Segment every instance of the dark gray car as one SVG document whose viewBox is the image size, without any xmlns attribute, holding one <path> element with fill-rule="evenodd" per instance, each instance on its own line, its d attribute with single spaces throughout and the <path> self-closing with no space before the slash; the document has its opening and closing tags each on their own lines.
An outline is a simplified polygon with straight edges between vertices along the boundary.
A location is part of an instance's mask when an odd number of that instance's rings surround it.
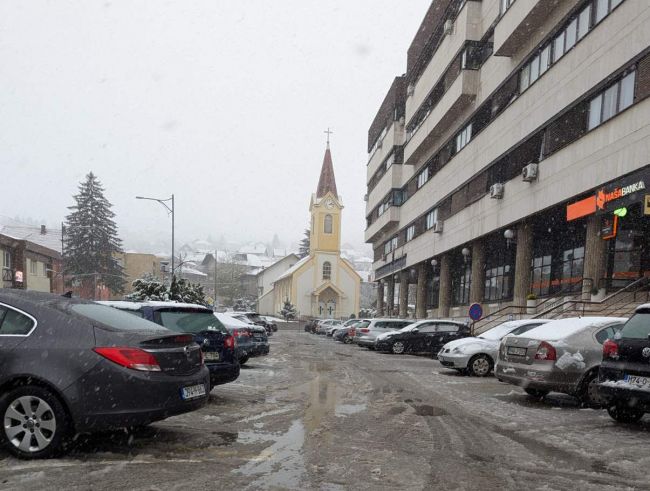
<svg viewBox="0 0 650 491">
<path fill-rule="evenodd" d="M 22 458 L 39 458 L 53 456 L 65 449 L 70 438 L 76 434 L 108 429 L 139 426 L 199 408 L 207 402 L 209 387 L 209 373 L 203 362 L 201 351 L 190 335 L 180 334 L 121 311 L 81 300 L 42 293 L 0 289 L 0 422 L 0 444 L 15 456 Z"/>
</svg>

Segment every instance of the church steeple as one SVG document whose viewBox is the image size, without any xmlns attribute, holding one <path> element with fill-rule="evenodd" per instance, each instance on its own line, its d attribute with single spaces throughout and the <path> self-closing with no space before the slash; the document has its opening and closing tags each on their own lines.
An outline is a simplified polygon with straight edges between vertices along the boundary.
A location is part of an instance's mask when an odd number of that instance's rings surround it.
<svg viewBox="0 0 650 491">
<path fill-rule="evenodd" d="M 338 199 L 338 196 L 335 179 L 329 143 L 329 136 L 330 132 L 328 128 L 328 139 L 320 176 L 317 189 L 316 197 L 321 198 L 330 192 Z"/>
</svg>

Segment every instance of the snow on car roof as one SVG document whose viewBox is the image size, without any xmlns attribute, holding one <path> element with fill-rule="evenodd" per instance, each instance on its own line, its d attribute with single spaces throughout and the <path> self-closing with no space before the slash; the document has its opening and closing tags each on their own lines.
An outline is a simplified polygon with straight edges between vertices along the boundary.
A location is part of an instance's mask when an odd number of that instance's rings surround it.
<svg viewBox="0 0 650 491">
<path fill-rule="evenodd" d="M 646 304 L 639 305 L 635 310 L 635 312 L 650 310 L 650 303 L 646 303 Z"/>
<path fill-rule="evenodd" d="M 617 321 L 624 322 L 628 319 L 617 317 L 583 317 L 579 318 L 567 318 L 552 321 L 535 328 L 525 333 L 521 337 L 539 340 L 545 340 L 549 341 L 562 339 L 573 335 L 592 326 L 596 327 L 608 324 Z"/>
<path fill-rule="evenodd" d="M 97 301 L 96 303 L 125 310 L 138 310 L 143 306 L 161 307 L 160 306 L 187 308 L 200 308 L 209 309 L 203 305 L 168 301 L 145 301 L 141 302 L 119 301 Z"/>
<path fill-rule="evenodd" d="M 140 302 L 118 301 L 96 301 L 96 303 L 124 310 L 138 310 L 144 305 Z"/>
<path fill-rule="evenodd" d="M 227 327 L 238 328 L 244 327 L 248 327 L 250 324 L 245 323 L 238 319 L 229 315 L 222 313 L 215 312 L 214 314 L 219 320 L 223 324 Z"/>
</svg>

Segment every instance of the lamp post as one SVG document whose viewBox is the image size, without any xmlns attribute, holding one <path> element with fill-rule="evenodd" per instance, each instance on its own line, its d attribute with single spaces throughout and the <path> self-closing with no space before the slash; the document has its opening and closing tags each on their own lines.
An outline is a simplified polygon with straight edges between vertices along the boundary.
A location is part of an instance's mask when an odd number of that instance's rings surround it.
<svg viewBox="0 0 650 491">
<path fill-rule="evenodd" d="M 136 199 L 157 201 L 161 204 L 168 210 L 171 215 L 172 226 L 171 249 L 171 278 L 170 283 L 174 276 L 175 270 L 175 261 L 174 254 L 175 256 L 174 245 L 174 232 L 175 228 L 174 225 L 175 221 L 174 208 L 174 194 L 172 194 L 170 198 L 164 199 L 151 198 L 149 197 L 136 196 Z M 171 207 L 166 204 L 171 200 Z"/>
</svg>

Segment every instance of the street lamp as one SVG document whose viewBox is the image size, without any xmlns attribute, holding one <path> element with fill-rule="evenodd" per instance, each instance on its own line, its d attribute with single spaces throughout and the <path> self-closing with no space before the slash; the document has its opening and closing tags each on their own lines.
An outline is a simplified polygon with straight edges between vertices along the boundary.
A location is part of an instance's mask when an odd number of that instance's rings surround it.
<svg viewBox="0 0 650 491">
<path fill-rule="evenodd" d="M 161 204 L 170 212 L 172 221 L 172 227 L 171 250 L 171 267 L 172 281 L 174 276 L 175 270 L 175 264 L 174 253 L 175 255 L 174 246 L 174 218 L 175 220 L 174 211 L 174 194 L 172 194 L 170 198 L 164 199 L 151 198 L 149 197 L 136 196 L 136 199 L 157 201 Z M 171 208 L 166 204 L 171 200 Z"/>
</svg>

